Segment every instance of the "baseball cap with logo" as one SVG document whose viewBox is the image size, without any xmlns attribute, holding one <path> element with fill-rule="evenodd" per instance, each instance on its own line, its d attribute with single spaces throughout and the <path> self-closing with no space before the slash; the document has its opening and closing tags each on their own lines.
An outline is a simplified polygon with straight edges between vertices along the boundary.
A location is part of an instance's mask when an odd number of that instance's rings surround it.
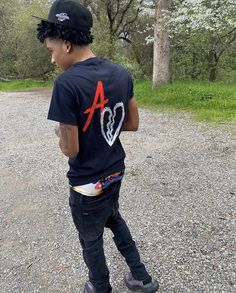
<svg viewBox="0 0 236 293">
<path fill-rule="evenodd" d="M 50 9 L 49 14 L 47 19 L 39 18 L 41 17 L 33 16 L 33 17 L 50 23 L 59 24 L 66 27 L 75 29 L 80 31 L 89 32 L 90 32 L 93 25 L 93 20 L 91 12 L 85 7 L 75 0 L 55 0 Z"/>
</svg>

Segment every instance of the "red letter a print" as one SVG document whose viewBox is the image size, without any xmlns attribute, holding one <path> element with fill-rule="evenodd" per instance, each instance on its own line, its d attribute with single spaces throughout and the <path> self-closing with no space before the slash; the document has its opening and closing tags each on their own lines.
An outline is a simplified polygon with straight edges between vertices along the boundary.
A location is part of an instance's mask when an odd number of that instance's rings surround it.
<svg viewBox="0 0 236 293">
<path fill-rule="evenodd" d="M 98 81 L 97 87 L 93 103 L 94 104 L 83 113 L 85 114 L 89 114 L 89 115 L 85 124 L 82 131 L 85 132 L 86 132 L 91 122 L 94 115 L 95 110 L 100 108 L 101 113 L 104 109 L 104 107 L 108 102 L 110 100 L 106 99 L 105 100 L 105 96 L 104 89 L 102 81 Z M 99 100 L 100 97 L 100 103 L 98 102 Z"/>
</svg>

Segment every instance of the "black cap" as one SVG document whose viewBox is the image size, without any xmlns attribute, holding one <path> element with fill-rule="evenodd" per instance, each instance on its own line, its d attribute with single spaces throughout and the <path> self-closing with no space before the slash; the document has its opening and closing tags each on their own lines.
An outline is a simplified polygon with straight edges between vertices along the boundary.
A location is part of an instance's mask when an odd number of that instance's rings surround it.
<svg viewBox="0 0 236 293">
<path fill-rule="evenodd" d="M 50 10 L 49 12 L 48 19 L 44 19 L 36 16 L 32 16 L 38 19 L 44 20 L 44 21 L 61 25 L 69 28 L 73 28 L 77 30 L 86 32 L 90 32 L 93 25 L 93 20 L 91 12 L 84 6 L 79 3 L 78 1 L 74 0 L 56 0 L 52 5 Z"/>
</svg>

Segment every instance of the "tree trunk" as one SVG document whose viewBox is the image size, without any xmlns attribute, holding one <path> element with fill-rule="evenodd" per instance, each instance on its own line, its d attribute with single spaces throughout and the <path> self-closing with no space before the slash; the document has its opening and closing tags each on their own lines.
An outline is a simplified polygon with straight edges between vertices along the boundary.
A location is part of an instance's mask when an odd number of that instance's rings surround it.
<svg viewBox="0 0 236 293">
<path fill-rule="evenodd" d="M 214 49 L 210 49 L 208 57 L 208 61 L 209 75 L 209 81 L 213 81 L 212 82 L 216 80 L 217 70 L 218 61 L 215 50 Z"/>
<path fill-rule="evenodd" d="M 196 77 L 200 74 L 197 72 L 197 64 L 198 60 L 197 55 L 194 51 L 192 54 L 192 67 L 191 76 L 192 80 L 194 80 L 198 78 Z"/>
<path fill-rule="evenodd" d="M 210 70 L 209 79 L 209 81 L 214 82 L 216 79 L 216 71 L 217 73 L 216 67 L 212 67 Z"/>
<path fill-rule="evenodd" d="M 219 59 L 217 55 L 216 47 L 217 40 L 213 37 L 212 37 L 209 39 L 210 47 L 208 54 L 208 63 L 209 77 L 209 81 L 213 81 L 212 82 L 216 80 L 217 70 L 218 63 Z"/>
<path fill-rule="evenodd" d="M 153 89 L 157 88 L 160 84 L 170 83 L 171 79 L 170 66 L 170 41 L 168 33 L 163 26 L 163 10 L 168 10 L 169 6 L 169 0 L 155 0 L 155 15 L 156 19 L 155 23 L 154 42 L 154 52 L 153 75 L 153 86 L 152 84 Z"/>
</svg>

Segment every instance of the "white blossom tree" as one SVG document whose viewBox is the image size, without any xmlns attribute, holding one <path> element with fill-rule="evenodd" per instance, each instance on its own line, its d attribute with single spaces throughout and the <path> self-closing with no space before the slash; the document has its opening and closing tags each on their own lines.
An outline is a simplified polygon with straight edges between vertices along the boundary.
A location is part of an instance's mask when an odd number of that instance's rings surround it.
<svg viewBox="0 0 236 293">
<path fill-rule="evenodd" d="M 206 56 L 208 62 L 209 80 L 213 82 L 216 78 L 217 72 L 217 67 L 223 54 L 235 43 L 236 39 L 236 1 L 234 0 L 173 0 L 172 13 L 166 13 L 165 21 L 169 28 L 169 34 L 173 37 L 178 38 L 182 35 L 192 37 L 198 35 L 207 43 Z"/>
<path fill-rule="evenodd" d="M 168 63 L 170 51 L 170 40 L 172 39 L 182 47 L 186 46 L 186 41 L 193 40 L 203 43 L 201 54 L 205 56 L 208 64 L 209 80 L 214 81 L 217 75 L 217 68 L 222 57 L 231 47 L 236 45 L 236 0 L 155 0 L 156 8 L 156 22 L 154 34 L 146 38 L 147 43 L 154 42 L 154 55 L 153 78 L 153 89 L 160 84 L 169 82 L 169 78 L 170 72 L 168 71 L 170 67 Z M 193 51 L 193 62 L 197 62 L 195 59 L 196 55 Z M 168 31 L 169 38 L 166 36 Z M 195 76 L 194 71 L 192 76 Z"/>
</svg>

